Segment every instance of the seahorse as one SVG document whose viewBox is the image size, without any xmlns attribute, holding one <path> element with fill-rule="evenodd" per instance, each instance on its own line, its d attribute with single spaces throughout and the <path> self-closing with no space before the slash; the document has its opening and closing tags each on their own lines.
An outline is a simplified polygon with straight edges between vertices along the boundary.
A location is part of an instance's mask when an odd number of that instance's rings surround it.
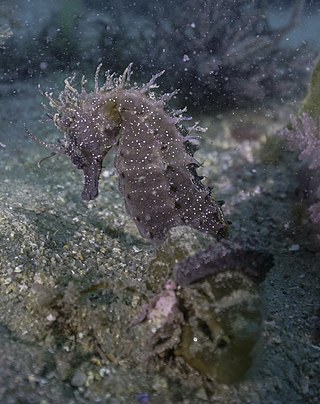
<svg viewBox="0 0 320 404">
<path fill-rule="evenodd" d="M 131 63 L 119 77 L 106 71 L 104 84 L 99 86 L 100 64 L 96 70 L 93 92 L 86 92 L 86 79 L 82 78 L 80 91 L 73 86 L 74 77 L 65 80 L 65 87 L 56 100 L 51 93 L 45 93 L 49 100 L 50 106 L 55 109 L 53 117 L 54 125 L 64 133 L 64 139 L 58 144 L 48 144 L 29 134 L 32 138 L 57 154 L 66 154 L 78 168 L 84 171 L 84 186 L 82 197 L 86 202 L 98 196 L 98 184 L 104 158 L 112 146 L 116 147 L 115 167 L 119 177 L 119 189 L 124 198 L 126 209 L 134 221 L 141 235 L 156 242 L 161 242 L 170 228 L 179 225 L 187 225 L 219 238 L 227 235 L 227 224 L 219 203 L 214 200 L 210 189 L 205 186 L 196 171 L 200 165 L 193 156 L 195 149 L 191 132 L 204 130 L 197 124 L 187 129 L 180 123 L 190 118 L 185 117 L 185 109 L 168 112 L 167 103 L 175 93 L 156 96 L 153 90 L 159 86 L 155 82 L 164 72 L 154 75 L 149 82 L 141 86 L 130 84 L 132 67 Z"/>
</svg>

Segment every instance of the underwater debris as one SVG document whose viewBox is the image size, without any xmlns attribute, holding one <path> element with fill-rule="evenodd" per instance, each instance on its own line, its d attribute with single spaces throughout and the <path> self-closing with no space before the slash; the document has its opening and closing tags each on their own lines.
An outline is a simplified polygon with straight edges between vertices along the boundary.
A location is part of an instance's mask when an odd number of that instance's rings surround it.
<svg viewBox="0 0 320 404">
<path fill-rule="evenodd" d="M 254 348 L 259 339 L 262 327 L 262 303 L 257 284 L 241 272 L 235 271 L 230 266 L 230 269 L 208 277 L 186 287 L 181 288 L 180 294 L 180 302 L 185 318 L 182 328 L 180 343 L 174 350 L 174 355 L 183 357 L 186 363 L 203 375 L 216 381 L 228 384 L 241 379 L 249 369 L 252 363 Z"/>
<path fill-rule="evenodd" d="M 189 285 L 181 288 L 181 295 L 182 305 L 186 321 L 182 327 L 181 344 L 175 351 L 175 355 L 181 355 L 189 365 L 208 377 L 223 383 L 229 383 L 239 380 L 249 369 L 252 363 L 253 350 L 260 336 L 262 325 L 262 303 L 259 291 L 258 284 L 263 281 L 267 273 L 273 265 L 273 258 L 271 254 L 254 247 L 246 246 L 238 240 L 222 240 L 216 244 L 176 265 L 173 272 L 174 280 L 181 285 Z"/>
<path fill-rule="evenodd" d="M 241 272 L 254 281 L 258 282 L 262 282 L 270 269 L 273 265 L 273 254 L 260 250 L 256 247 L 248 247 L 243 245 L 242 241 L 232 240 L 221 240 L 220 242 L 188 258 L 174 267 L 173 276 L 176 282 L 180 285 L 187 285 L 212 274 L 228 270 L 237 271 Z"/>
<path fill-rule="evenodd" d="M 273 256 L 257 248 L 244 246 L 240 241 L 229 241 L 223 240 L 173 266 L 173 280 L 168 280 L 165 284 L 164 289 L 153 298 L 135 323 L 139 325 L 144 319 L 142 342 L 151 346 L 154 353 L 162 357 L 170 355 L 183 358 L 186 363 L 203 375 L 218 382 L 231 383 L 240 379 L 248 371 L 252 362 L 253 350 L 259 338 L 262 325 L 262 302 L 259 291 L 259 284 L 273 265 Z"/>
<path fill-rule="evenodd" d="M 65 79 L 65 87 L 56 101 L 51 94 L 46 93 L 51 107 L 56 110 L 53 120 L 57 128 L 64 132 L 65 138 L 59 145 L 47 144 L 29 134 L 30 137 L 57 154 L 66 154 L 78 168 L 84 171 L 84 188 L 82 197 L 86 202 L 98 196 L 98 183 L 104 158 L 113 145 L 117 147 L 115 166 L 119 176 L 119 189 L 124 198 L 127 211 L 134 221 L 142 237 L 147 237 L 156 242 L 162 240 L 170 228 L 180 225 L 186 225 L 218 237 L 225 236 L 227 232 L 227 225 L 219 204 L 212 197 L 211 190 L 203 185 L 196 171 L 200 164 L 192 157 L 195 148 L 192 144 L 193 138 L 190 133 L 194 131 L 200 132 L 204 130 L 196 124 L 189 128 L 183 128 L 180 122 L 191 119 L 184 116 L 185 110 L 173 111 L 170 115 L 166 110 L 167 103 L 174 94 L 165 94 L 157 98 L 152 90 L 157 88 L 156 81 L 164 72 L 154 75 L 148 83 L 141 86 L 129 85 L 131 74 L 131 65 L 118 77 L 107 72 L 105 83 L 100 87 L 98 81 L 101 64 L 96 71 L 94 91 L 87 94 L 83 77 L 80 92 L 72 85 L 73 78 Z"/>
<path fill-rule="evenodd" d="M 12 36 L 13 32 L 8 28 L 4 28 L 0 27 L 0 48 L 3 48 L 7 40 Z"/>
</svg>

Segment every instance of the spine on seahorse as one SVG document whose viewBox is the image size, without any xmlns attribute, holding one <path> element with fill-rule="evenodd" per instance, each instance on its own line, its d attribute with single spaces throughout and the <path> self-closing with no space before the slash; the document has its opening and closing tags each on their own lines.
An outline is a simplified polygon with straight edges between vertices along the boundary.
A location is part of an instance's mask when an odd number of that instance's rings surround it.
<svg viewBox="0 0 320 404">
<path fill-rule="evenodd" d="M 181 121 L 188 119 L 183 116 L 184 110 L 174 111 L 170 114 L 166 110 L 166 104 L 173 94 L 167 94 L 157 98 L 152 90 L 158 86 L 154 82 L 163 72 L 153 76 L 150 82 L 141 87 L 129 85 L 131 73 L 131 64 L 119 78 L 107 73 L 104 85 L 99 88 L 98 79 L 100 65 L 96 72 L 94 92 L 86 93 L 83 78 L 81 93 L 72 86 L 72 79 L 67 79 L 65 88 L 56 101 L 48 94 L 50 105 L 57 110 L 54 119 L 55 125 L 65 133 L 63 152 L 69 155 L 76 166 L 84 171 L 85 184 L 82 196 L 85 200 L 94 199 L 98 193 L 98 182 L 104 157 L 113 145 L 117 144 L 115 167 L 119 176 L 119 189 L 125 200 L 126 209 L 135 222 L 141 235 L 160 242 L 172 226 L 187 225 L 218 237 L 226 235 L 227 227 L 219 204 L 212 198 L 210 190 L 203 185 L 195 170 L 200 164 L 193 158 L 189 132 L 202 129 L 196 125 L 189 129 L 182 129 Z"/>
</svg>

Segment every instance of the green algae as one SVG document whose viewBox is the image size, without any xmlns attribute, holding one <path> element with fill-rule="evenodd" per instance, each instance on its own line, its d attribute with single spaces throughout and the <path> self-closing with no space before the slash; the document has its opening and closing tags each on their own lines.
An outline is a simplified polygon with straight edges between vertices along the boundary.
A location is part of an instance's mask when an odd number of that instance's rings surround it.
<svg viewBox="0 0 320 404">
<path fill-rule="evenodd" d="M 302 103 L 301 112 L 307 113 L 314 118 L 318 118 L 320 115 L 320 59 L 319 57 L 314 66 L 309 87 L 307 95 Z"/>
<path fill-rule="evenodd" d="M 182 338 L 181 343 L 174 352 L 178 356 L 182 356 L 188 364 L 197 370 L 203 375 L 222 383 L 231 383 L 240 380 L 250 368 L 252 361 L 252 351 L 260 335 L 262 320 L 261 300 L 256 284 L 242 274 L 237 272 L 227 271 L 210 277 L 205 280 L 183 288 L 181 294 L 185 315 L 187 320 L 182 329 Z"/>
</svg>

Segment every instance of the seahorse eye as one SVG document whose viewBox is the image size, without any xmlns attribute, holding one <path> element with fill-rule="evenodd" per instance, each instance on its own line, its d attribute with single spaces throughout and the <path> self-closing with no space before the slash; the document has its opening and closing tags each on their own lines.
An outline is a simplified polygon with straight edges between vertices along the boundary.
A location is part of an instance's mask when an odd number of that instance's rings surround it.
<svg viewBox="0 0 320 404">
<path fill-rule="evenodd" d="M 100 109 L 103 114 L 111 121 L 116 125 L 118 125 L 121 123 L 122 119 L 121 115 L 119 111 L 118 105 L 113 101 L 107 101 L 102 105 Z"/>
</svg>

